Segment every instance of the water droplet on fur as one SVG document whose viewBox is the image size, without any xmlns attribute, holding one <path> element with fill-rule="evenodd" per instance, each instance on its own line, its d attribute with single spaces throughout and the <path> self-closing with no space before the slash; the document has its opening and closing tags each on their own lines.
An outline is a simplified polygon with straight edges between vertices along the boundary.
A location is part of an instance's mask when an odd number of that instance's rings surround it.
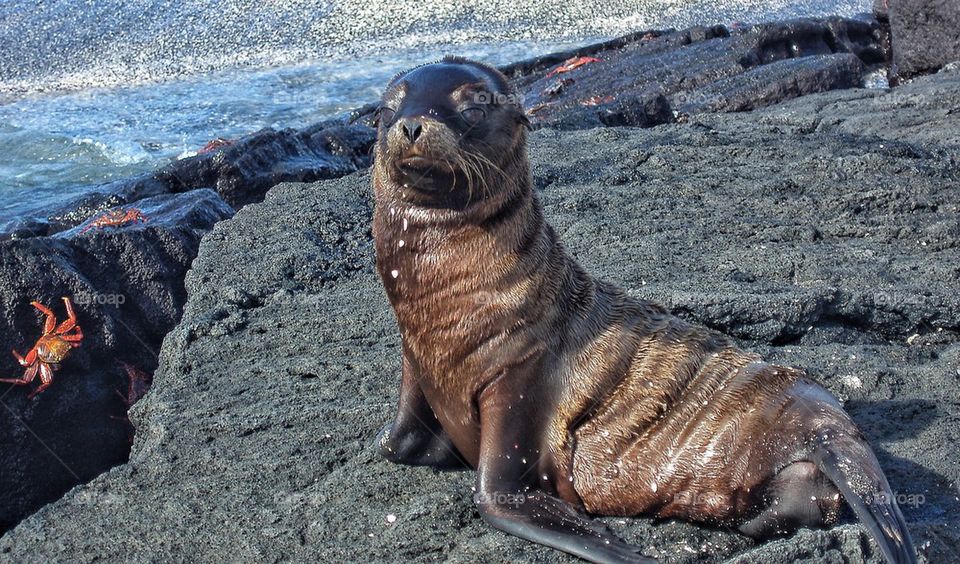
<svg viewBox="0 0 960 564">
<path fill-rule="evenodd" d="M 403 231 L 406 231 L 408 228 L 408 222 L 407 218 L 404 218 L 403 221 L 402 227 Z"/>
<path fill-rule="evenodd" d="M 393 278 L 397 278 L 399 274 L 398 270 L 393 270 L 391 271 L 391 275 Z"/>
<path fill-rule="evenodd" d="M 405 241 L 401 239 L 401 240 L 398 241 L 398 247 L 403 248 L 405 244 Z"/>
<path fill-rule="evenodd" d="M 386 517 L 387 522 L 393 524 L 391 523 L 395 523 L 397 519 L 396 515 L 392 514 L 388 514 Z"/>
<path fill-rule="evenodd" d="M 651 484 L 651 488 L 652 492 L 656 493 L 658 490 L 658 484 L 655 482 Z"/>
</svg>

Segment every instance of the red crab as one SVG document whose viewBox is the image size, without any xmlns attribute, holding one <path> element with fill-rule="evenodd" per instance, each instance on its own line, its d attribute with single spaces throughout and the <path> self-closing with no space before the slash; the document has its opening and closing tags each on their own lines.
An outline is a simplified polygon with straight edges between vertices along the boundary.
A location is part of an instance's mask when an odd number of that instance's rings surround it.
<svg viewBox="0 0 960 564">
<path fill-rule="evenodd" d="M 545 76 L 549 78 L 558 74 L 569 72 L 584 65 L 601 61 L 600 59 L 593 57 L 572 57 Z"/>
<path fill-rule="evenodd" d="M 77 318 L 69 298 L 63 297 L 68 319 L 58 325 L 56 316 L 50 309 L 36 301 L 30 303 L 46 316 L 43 334 L 32 348 L 24 357 L 15 350 L 11 351 L 18 361 L 26 370 L 22 378 L 0 378 L 0 382 L 22 385 L 29 385 L 39 373 L 41 381 L 41 385 L 27 396 L 29 400 L 51 385 L 54 371 L 58 369 L 60 364 L 69 354 L 73 348 L 79 347 L 83 337 L 81 329 L 77 324 Z"/>
<path fill-rule="evenodd" d="M 536 114 L 546 108 L 552 104 L 544 102 L 545 103 L 540 103 L 533 106 L 526 110 L 526 113 L 531 116 Z"/>
<path fill-rule="evenodd" d="M 148 392 L 152 384 L 153 379 L 153 375 L 142 370 L 134 365 L 121 361 L 119 361 L 120 366 L 124 369 L 128 377 L 128 384 L 126 394 L 117 389 L 117 394 L 122 398 L 128 410 Z"/>
<path fill-rule="evenodd" d="M 119 227 L 127 225 L 131 223 L 145 223 L 150 219 L 142 213 L 142 211 L 136 208 L 131 208 L 125 211 L 123 210 L 113 210 L 105 212 L 94 220 L 80 231 L 81 234 L 94 228 L 101 229 L 108 227 Z"/>
<path fill-rule="evenodd" d="M 201 155 L 217 151 L 225 147 L 233 145 L 235 141 L 223 138 L 217 138 L 210 141 L 200 149 L 198 150 L 197 154 Z"/>
<path fill-rule="evenodd" d="M 129 409 L 147 393 L 152 385 L 153 375 L 142 370 L 133 365 L 122 361 L 118 361 L 121 367 L 126 371 L 128 379 L 127 391 L 125 393 L 117 389 L 117 394 L 123 402 L 125 407 L 123 417 L 111 416 L 111 418 L 122 420 L 127 428 L 129 445 L 133 445 L 135 434 L 135 429 L 129 419 Z"/>
</svg>

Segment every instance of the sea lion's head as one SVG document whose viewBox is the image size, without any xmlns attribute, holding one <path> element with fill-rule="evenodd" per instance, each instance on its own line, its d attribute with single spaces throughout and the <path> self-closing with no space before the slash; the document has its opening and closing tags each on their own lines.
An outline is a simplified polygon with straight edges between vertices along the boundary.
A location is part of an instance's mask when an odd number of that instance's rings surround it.
<svg viewBox="0 0 960 564">
<path fill-rule="evenodd" d="M 439 62 L 420 66 L 399 74 L 387 85 L 379 107 L 375 176 L 380 183 L 386 183 L 398 199 L 423 206 L 461 208 L 515 189 L 517 174 L 526 175 L 526 128 L 529 124 L 518 95 L 501 72 L 487 65 L 457 57 L 446 57 Z"/>
</svg>

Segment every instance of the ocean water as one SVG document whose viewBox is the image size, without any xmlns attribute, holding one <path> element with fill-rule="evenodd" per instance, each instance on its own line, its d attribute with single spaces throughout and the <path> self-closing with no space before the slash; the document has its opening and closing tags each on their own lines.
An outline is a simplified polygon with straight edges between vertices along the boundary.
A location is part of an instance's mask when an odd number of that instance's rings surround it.
<svg viewBox="0 0 960 564">
<path fill-rule="evenodd" d="M 766 21 L 804 15 L 852 15 L 870 10 L 871 0 L 565 0 L 546 0 L 533 4 L 492 0 L 456 3 L 404 0 L 390 2 L 298 0 L 3 0 L 0 4 L 0 225 L 19 216 L 35 215 L 112 180 L 139 173 L 193 154 L 211 139 L 235 137 L 264 128 L 302 127 L 376 100 L 385 81 L 402 69 L 454 52 L 498 65 L 643 29 L 680 28 L 698 24 Z"/>
</svg>

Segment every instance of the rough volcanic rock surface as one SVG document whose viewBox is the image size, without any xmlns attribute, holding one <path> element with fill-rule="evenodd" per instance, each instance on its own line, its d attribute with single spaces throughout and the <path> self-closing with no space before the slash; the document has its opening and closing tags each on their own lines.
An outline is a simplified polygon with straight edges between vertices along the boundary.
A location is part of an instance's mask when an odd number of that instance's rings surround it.
<svg viewBox="0 0 960 564">
<path fill-rule="evenodd" d="M 0 384 L 0 511 L 0 531 L 8 528 L 25 516 L 57 498 L 73 486 L 86 481 L 125 460 L 130 446 L 124 404 L 118 393 L 127 389 L 126 373 L 120 361 L 150 372 L 156 368 L 160 342 L 179 320 L 186 296 L 183 280 L 199 246 L 201 236 L 217 222 L 232 215 L 232 211 L 212 190 L 199 190 L 188 194 L 166 195 L 142 201 L 142 207 L 151 219 L 146 224 L 77 234 L 78 228 L 55 237 L 41 237 L 0 242 L 0 345 L 0 375 L 18 378 L 24 371 L 9 352 L 10 347 L 25 355 L 42 333 L 43 317 L 29 304 L 32 299 L 51 307 L 61 320 L 66 318 L 61 296 L 72 297 L 85 338 L 62 364 L 51 387 L 31 401 L 26 395 L 39 384 L 39 379 L 28 386 Z"/>
<path fill-rule="evenodd" d="M 533 173 L 551 220 L 572 252 L 592 273 L 623 285 L 634 295 L 667 303 L 681 316 L 733 334 L 774 361 L 806 367 L 842 399 L 877 451 L 921 551 L 932 562 L 952 561 L 960 538 L 960 451 L 960 408 L 955 397 L 960 380 L 960 181 L 960 74 L 940 74 L 891 93 L 857 90 L 815 95 L 753 113 L 694 116 L 689 123 L 648 129 L 608 128 L 568 132 L 541 130 L 530 136 Z M 483 524 L 471 502 L 472 472 L 443 473 L 391 464 L 379 458 L 372 443 L 377 432 L 394 414 L 400 366 L 400 344 L 393 317 L 373 268 L 369 175 L 358 173 L 338 180 L 276 186 L 262 203 L 246 207 L 207 236 L 186 282 L 189 296 L 182 323 L 165 339 L 153 390 L 133 409 L 138 435 L 129 461 L 39 511 L 0 539 L 0 556 L 18 561 L 293 560 L 318 561 L 574 561 L 569 557 L 497 532 Z M 665 562 L 881 562 L 861 526 L 851 521 L 826 531 L 802 531 L 789 538 L 759 545 L 733 533 L 678 522 L 607 518 L 611 528 Z"/>
<path fill-rule="evenodd" d="M 727 112 L 758 108 L 807 94 L 861 85 L 864 66 L 883 62 L 882 32 L 876 20 L 826 19 L 804 19 L 760 24 L 730 31 L 722 26 L 698 27 L 671 33 L 660 32 L 631 38 L 628 43 L 611 45 L 612 49 L 588 51 L 597 61 L 557 75 L 529 65 L 520 68 L 532 74 L 513 79 L 536 125 L 571 129 L 610 125 L 634 125 L 646 127 L 675 120 L 674 113 Z"/>
<path fill-rule="evenodd" d="M 893 81 L 901 81 L 922 74 L 935 72 L 946 64 L 960 60 L 960 4 L 955 0 L 889 0 L 888 9 L 891 34 L 892 65 L 890 72 Z"/>
</svg>

